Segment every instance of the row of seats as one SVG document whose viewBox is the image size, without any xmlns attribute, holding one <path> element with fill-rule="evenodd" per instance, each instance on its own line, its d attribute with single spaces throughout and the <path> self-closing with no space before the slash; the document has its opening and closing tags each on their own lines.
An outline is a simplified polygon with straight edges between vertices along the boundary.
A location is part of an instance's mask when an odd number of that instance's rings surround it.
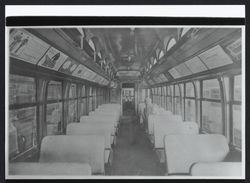
<svg viewBox="0 0 250 183">
<path fill-rule="evenodd" d="M 38 163 L 9 163 L 9 174 L 12 175 L 94 175 L 105 174 L 105 163 L 110 163 L 112 151 L 112 147 L 115 143 L 115 138 L 119 124 L 119 120 L 121 112 L 121 108 L 119 104 L 103 104 L 88 116 L 82 116 L 79 122 L 67 124 L 66 135 L 51 136 L 47 136 L 43 138 L 41 145 L 39 161 Z M 49 170 L 51 170 L 49 174 Z"/>
<path fill-rule="evenodd" d="M 146 131 L 154 149 L 161 163 L 165 163 L 166 171 L 166 175 L 181 175 L 206 176 L 241 176 L 241 162 L 223 162 L 229 152 L 229 147 L 226 139 L 223 135 L 217 134 L 199 134 L 199 129 L 196 122 L 183 121 L 181 116 L 172 114 L 172 112 L 164 109 L 154 104 L 152 114 L 149 115 L 147 119 L 148 123 Z M 143 111 L 146 106 L 142 104 L 139 107 L 139 111 Z"/>
</svg>

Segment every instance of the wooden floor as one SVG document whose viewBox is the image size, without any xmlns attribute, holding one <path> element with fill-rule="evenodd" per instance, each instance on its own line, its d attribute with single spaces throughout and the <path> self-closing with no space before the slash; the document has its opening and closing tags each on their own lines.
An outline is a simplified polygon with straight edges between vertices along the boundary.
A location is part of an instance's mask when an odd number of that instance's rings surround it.
<svg viewBox="0 0 250 183">
<path fill-rule="evenodd" d="M 122 116 L 121 120 L 121 124 L 117 140 L 117 144 L 115 148 L 114 147 L 113 161 L 112 165 L 110 169 L 110 175 L 124 175 L 122 176 L 128 175 L 147 176 L 164 175 L 164 170 L 163 166 L 159 164 L 156 155 L 151 146 L 144 131 L 137 124 L 138 120 L 136 116 L 132 112 L 132 115 Z"/>
</svg>

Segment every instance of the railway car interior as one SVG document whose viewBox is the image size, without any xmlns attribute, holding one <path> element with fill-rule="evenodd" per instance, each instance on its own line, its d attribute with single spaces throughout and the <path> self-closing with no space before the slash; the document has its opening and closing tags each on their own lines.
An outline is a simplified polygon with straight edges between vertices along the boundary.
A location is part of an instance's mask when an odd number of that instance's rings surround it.
<svg viewBox="0 0 250 183">
<path fill-rule="evenodd" d="M 8 87 L 9 93 L 8 132 L 8 144 L 7 163 L 9 176 L 94 176 L 162 176 L 168 178 L 179 176 L 198 177 L 236 177 L 243 175 L 244 163 L 244 120 L 242 113 L 242 94 L 244 90 L 244 75 L 242 75 L 242 65 L 245 61 L 243 55 L 243 29 L 239 27 L 204 27 L 184 26 L 142 27 L 138 26 L 114 27 L 55 27 L 49 28 L 41 27 L 9 28 L 9 51 L 9 80 Z"/>
</svg>

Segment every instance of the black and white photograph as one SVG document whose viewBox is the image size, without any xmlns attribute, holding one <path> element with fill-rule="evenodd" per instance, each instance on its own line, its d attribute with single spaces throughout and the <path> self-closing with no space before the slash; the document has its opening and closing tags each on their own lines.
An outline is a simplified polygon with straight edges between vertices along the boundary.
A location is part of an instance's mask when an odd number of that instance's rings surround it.
<svg viewBox="0 0 250 183">
<path fill-rule="evenodd" d="M 220 24 L 221 20 L 214 24 L 202 25 L 185 22 L 185 18 L 175 18 L 179 25 L 164 23 L 157 24 L 129 23 L 133 17 L 118 25 L 108 23 L 100 25 L 93 23 L 89 25 L 85 23 L 73 25 L 32 25 L 12 25 L 15 18 L 22 24 L 21 19 L 10 14 L 9 23 L 7 18 L 5 47 L 6 51 L 6 75 L 5 158 L 5 179 L 77 179 L 134 178 L 145 179 L 149 178 L 164 179 L 245 179 L 245 43 L 245 23 Z M 65 22 L 74 21 L 74 17 L 66 17 Z M 147 17 L 141 18 L 143 22 L 147 22 Z M 115 22 L 120 21 L 117 16 Z"/>
</svg>

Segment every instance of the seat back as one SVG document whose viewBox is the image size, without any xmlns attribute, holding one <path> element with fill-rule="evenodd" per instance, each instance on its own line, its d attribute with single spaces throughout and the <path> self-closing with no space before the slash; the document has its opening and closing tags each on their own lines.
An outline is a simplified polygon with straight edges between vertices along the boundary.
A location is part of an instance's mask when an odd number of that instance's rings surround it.
<svg viewBox="0 0 250 183">
<path fill-rule="evenodd" d="M 166 122 L 164 123 L 173 122 L 182 122 L 182 117 L 179 115 L 171 115 L 173 114 L 169 112 L 166 114 L 150 115 L 149 114 L 148 125 L 148 131 L 150 135 L 153 135 L 154 131 L 154 124 L 158 122 Z"/>
<path fill-rule="evenodd" d="M 114 129 L 111 123 L 109 126 L 107 123 L 71 123 L 67 125 L 66 134 L 69 135 L 100 135 L 104 137 L 105 141 L 105 148 L 111 148 L 111 145 L 113 142 L 112 136 Z"/>
<path fill-rule="evenodd" d="M 89 116 L 84 115 L 80 117 L 80 122 L 83 121 L 87 121 L 89 118 Z"/>
<path fill-rule="evenodd" d="M 19 162 L 17 163 L 10 163 L 9 166 L 9 175 L 44 175 L 48 176 L 53 175 L 61 176 L 74 175 L 80 176 L 87 175 L 91 175 L 91 168 L 89 164 L 85 163 L 56 163 L 52 162 L 50 163 L 30 162 Z"/>
<path fill-rule="evenodd" d="M 162 121 L 164 122 L 159 122 L 154 124 L 154 147 L 157 148 L 164 148 L 164 137 L 165 135 L 178 134 L 197 134 L 199 133 L 199 129 L 197 123 L 193 122 L 180 122 L 182 123 L 174 122 L 166 122 Z"/>
<path fill-rule="evenodd" d="M 92 116 L 88 118 L 86 118 L 81 120 L 80 123 L 98 123 L 105 124 L 109 124 L 115 128 L 116 127 L 118 122 L 112 117 L 100 116 Z"/>
<path fill-rule="evenodd" d="M 91 167 L 92 173 L 97 174 L 104 174 L 104 156 L 105 142 L 103 136 L 91 135 L 81 136 L 77 136 L 60 135 L 56 136 L 48 136 L 44 137 L 41 144 L 40 157 L 39 161 L 43 163 L 61 162 L 70 163 L 88 163 Z"/>
<path fill-rule="evenodd" d="M 156 115 L 150 114 L 148 117 L 148 132 L 151 136 L 153 133 L 154 123 L 157 122 L 165 121 L 168 117 L 169 119 L 171 115 L 165 114 L 167 115 Z"/>
<path fill-rule="evenodd" d="M 240 162 L 208 162 L 210 163 L 204 162 L 198 162 L 193 165 L 190 171 L 191 175 L 194 176 L 242 176 L 242 163 Z"/>
<path fill-rule="evenodd" d="M 226 139 L 223 135 L 215 134 L 202 134 L 196 135 L 188 134 L 184 134 L 180 135 L 169 135 L 165 136 L 164 141 L 166 161 L 167 174 L 184 173 L 189 173 L 190 168 L 193 163 L 202 161 L 207 162 L 216 162 L 223 161 L 229 151 L 229 147 Z"/>
</svg>

